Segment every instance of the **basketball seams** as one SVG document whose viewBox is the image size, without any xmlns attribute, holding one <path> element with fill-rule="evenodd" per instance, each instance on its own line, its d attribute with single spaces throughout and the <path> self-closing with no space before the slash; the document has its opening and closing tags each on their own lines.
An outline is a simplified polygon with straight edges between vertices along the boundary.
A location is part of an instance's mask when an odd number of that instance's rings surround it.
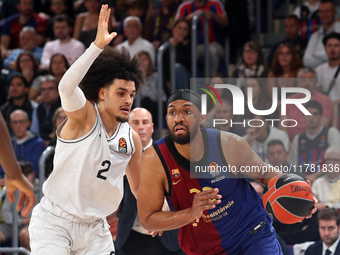
<svg viewBox="0 0 340 255">
<path fill-rule="evenodd" d="M 277 190 L 275 186 L 275 184 L 273 188 L 275 188 L 275 191 L 277 191 L 282 188 L 288 185 L 299 182 L 303 182 L 305 184 L 306 182 L 299 180 L 298 180 L 291 182 L 287 183 L 279 188 Z M 269 202 L 271 197 L 276 193 L 274 192 L 268 197 L 267 201 Z M 274 202 L 276 199 L 273 201 Z M 275 183 L 276 185 L 276 182 Z M 268 191 L 269 193 L 269 190 Z"/>
<path fill-rule="evenodd" d="M 277 201 L 275 200 L 273 203 L 275 202 L 280 206 L 282 210 L 293 216 L 297 218 L 301 218 L 301 216 L 296 215 L 293 213 L 289 211 L 285 208 Z M 277 220 L 282 223 L 284 224 L 288 224 L 286 223 L 285 223 L 280 220 L 275 216 L 276 219 Z M 274 213 L 274 215 L 276 215 L 274 208 L 272 206 L 272 209 Z"/>
<path fill-rule="evenodd" d="M 285 224 L 290 224 L 302 221 L 303 219 L 304 211 L 298 211 L 291 209 L 285 201 L 293 200 L 296 205 L 301 204 L 305 204 L 306 206 L 310 203 L 313 203 L 313 195 L 311 191 L 309 194 L 303 192 L 303 191 L 307 192 L 311 188 L 307 181 L 300 177 L 292 175 L 292 177 L 283 174 L 271 179 L 266 186 L 267 190 L 262 198 L 264 203 L 262 204 L 268 213 L 271 213 L 276 220 Z"/>
</svg>

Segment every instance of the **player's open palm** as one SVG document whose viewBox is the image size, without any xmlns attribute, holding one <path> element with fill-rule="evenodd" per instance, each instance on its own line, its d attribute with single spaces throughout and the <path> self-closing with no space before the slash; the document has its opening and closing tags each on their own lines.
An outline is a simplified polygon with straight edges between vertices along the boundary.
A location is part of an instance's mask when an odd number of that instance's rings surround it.
<svg viewBox="0 0 340 255">
<path fill-rule="evenodd" d="M 217 193 L 220 191 L 217 188 L 213 189 L 200 192 L 196 194 L 195 194 L 192 206 L 190 210 L 190 215 L 192 215 L 193 219 L 196 219 L 201 217 L 202 215 L 204 210 L 212 209 L 216 207 L 216 204 L 222 203 L 220 199 L 223 197 Z"/>
<path fill-rule="evenodd" d="M 98 47 L 102 49 L 112 41 L 112 39 L 118 34 L 115 32 L 109 33 L 108 28 L 109 18 L 110 20 L 111 9 L 109 9 L 107 4 L 103 5 L 102 6 L 101 11 L 100 11 L 96 38 L 94 42 L 94 44 Z"/>
</svg>

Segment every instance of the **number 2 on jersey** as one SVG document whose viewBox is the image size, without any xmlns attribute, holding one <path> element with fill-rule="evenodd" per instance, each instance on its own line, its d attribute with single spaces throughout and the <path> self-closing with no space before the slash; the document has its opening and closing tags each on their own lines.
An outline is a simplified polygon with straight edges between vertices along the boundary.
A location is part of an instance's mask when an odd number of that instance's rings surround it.
<svg viewBox="0 0 340 255">
<path fill-rule="evenodd" d="M 98 171 L 97 177 L 101 179 L 106 180 L 107 178 L 107 177 L 103 175 L 103 173 L 108 172 L 111 164 L 112 163 L 108 160 L 104 160 L 106 161 L 103 161 L 101 165 L 102 165 L 104 168 L 106 164 L 107 166 L 107 167 Z"/>
</svg>

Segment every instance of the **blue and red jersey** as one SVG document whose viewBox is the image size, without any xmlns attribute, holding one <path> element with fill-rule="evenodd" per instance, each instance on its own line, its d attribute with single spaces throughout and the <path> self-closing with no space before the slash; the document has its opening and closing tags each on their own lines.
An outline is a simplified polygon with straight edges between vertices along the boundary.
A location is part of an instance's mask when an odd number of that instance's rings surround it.
<svg viewBox="0 0 340 255">
<path fill-rule="evenodd" d="M 19 18 L 20 14 L 15 14 L 7 18 L 6 21 L 3 26 L 2 30 L 2 34 L 7 35 L 11 37 L 10 45 L 9 48 L 12 49 L 21 48 L 20 46 L 19 39 L 19 35 L 22 28 L 26 26 L 33 27 L 38 35 L 45 35 L 46 33 L 46 23 L 47 25 L 46 21 L 37 14 L 34 13 L 30 19 L 24 24 L 19 23 Z"/>
<path fill-rule="evenodd" d="M 182 18 L 187 16 L 197 10 L 208 10 L 219 15 L 227 15 L 224 8 L 219 0 L 205 0 L 203 7 L 197 7 L 193 1 L 183 2 L 179 7 L 175 19 Z M 221 38 L 220 33 L 221 35 L 220 27 L 219 23 L 212 19 L 208 20 L 209 26 L 209 42 L 221 42 Z M 204 44 L 204 21 L 203 16 L 197 24 L 197 44 Z"/>
<path fill-rule="evenodd" d="M 169 187 L 169 191 L 166 195 L 171 210 L 177 211 L 192 207 L 193 198 L 195 194 L 209 189 L 218 188 L 220 196 L 222 195 L 221 203 L 213 209 L 205 211 L 201 218 L 195 220 L 189 224 L 180 228 L 179 233 L 179 242 L 181 247 L 188 255 L 217 254 L 234 254 L 246 247 L 251 246 L 255 239 L 252 230 L 262 221 L 266 220 L 271 226 L 271 219 L 262 206 L 262 200 L 246 179 L 242 178 L 237 178 L 226 170 L 228 165 L 223 154 L 221 144 L 220 131 L 213 129 L 207 129 L 201 128 L 204 139 L 204 157 L 198 162 L 191 162 L 182 156 L 176 149 L 173 140 L 168 136 L 156 142 L 154 147 L 163 165 L 167 176 Z M 214 171 L 219 166 L 225 166 L 223 171 Z M 204 173 L 204 167 L 210 166 L 211 171 Z M 201 172 L 196 170 L 201 169 Z"/>
<path fill-rule="evenodd" d="M 306 132 L 299 135 L 298 150 L 298 156 L 299 166 L 303 167 L 304 173 L 307 169 L 307 175 L 312 169 L 312 172 L 317 171 L 321 165 L 324 161 L 324 156 L 325 152 L 328 147 L 328 135 L 329 127 L 323 127 L 322 131 L 313 139 L 308 139 Z M 314 165 L 313 167 L 310 165 Z"/>
</svg>

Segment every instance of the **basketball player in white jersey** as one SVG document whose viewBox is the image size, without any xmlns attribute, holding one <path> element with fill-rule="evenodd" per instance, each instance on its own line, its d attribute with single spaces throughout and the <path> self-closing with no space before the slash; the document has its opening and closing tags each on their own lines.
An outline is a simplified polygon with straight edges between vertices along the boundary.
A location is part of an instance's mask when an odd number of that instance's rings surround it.
<svg viewBox="0 0 340 255">
<path fill-rule="evenodd" d="M 106 47 L 117 33 L 108 33 L 108 22 L 110 15 L 110 10 L 107 5 L 103 5 L 100 13 L 96 39 L 87 50 L 68 70 L 63 77 L 59 85 L 59 91 L 63 107 L 68 117 L 57 129 L 57 141 L 53 171 L 43 186 L 44 196 L 39 204 L 34 208 L 29 228 L 30 236 L 31 254 L 55 255 L 70 254 L 106 255 L 115 254 L 112 239 L 105 217 L 117 210 L 123 195 L 123 175 L 127 175 L 132 191 L 135 195 L 139 182 L 139 168 L 142 149 L 139 137 L 126 122 L 130 111 L 134 96 L 139 87 L 145 80 L 136 58 L 131 59 L 127 52 L 120 53 L 111 47 Z M 82 89 L 77 86 L 79 83 Z"/>
</svg>

